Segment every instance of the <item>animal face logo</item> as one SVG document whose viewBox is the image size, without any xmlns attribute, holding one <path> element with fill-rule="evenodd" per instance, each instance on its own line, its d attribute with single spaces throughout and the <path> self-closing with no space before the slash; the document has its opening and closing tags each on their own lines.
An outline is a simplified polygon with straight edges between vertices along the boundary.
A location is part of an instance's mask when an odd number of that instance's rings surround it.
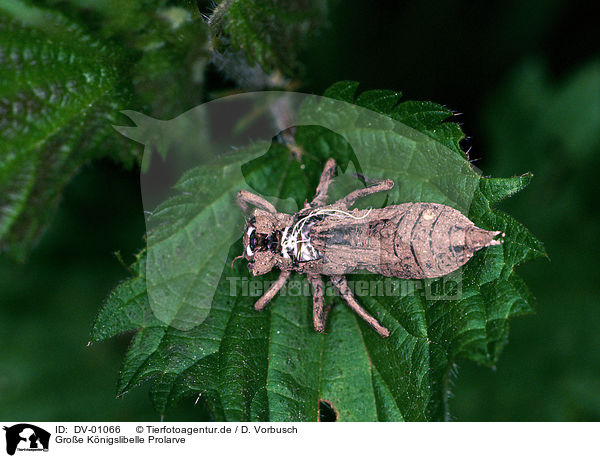
<svg viewBox="0 0 600 458">
<path fill-rule="evenodd" d="M 17 449 L 19 450 L 32 451 L 38 451 L 40 450 L 47 451 L 49 447 L 49 443 L 51 434 L 39 427 L 29 424 L 19 424 L 9 427 L 2 428 L 6 431 L 6 450 L 9 455 L 14 455 Z"/>
</svg>

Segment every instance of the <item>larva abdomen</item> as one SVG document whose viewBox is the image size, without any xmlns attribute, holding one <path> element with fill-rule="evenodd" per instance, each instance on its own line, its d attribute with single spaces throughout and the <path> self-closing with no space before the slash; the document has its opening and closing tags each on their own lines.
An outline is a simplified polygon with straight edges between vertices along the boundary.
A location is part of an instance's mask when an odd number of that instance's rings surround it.
<svg viewBox="0 0 600 458">
<path fill-rule="evenodd" d="M 464 265 L 477 250 L 487 246 L 501 244 L 495 237 L 501 232 L 479 229 L 459 211 L 445 205 L 432 203 L 407 203 L 371 210 L 367 217 L 361 220 L 335 220 L 335 224 L 327 220 L 315 225 L 313 236 L 314 244 L 323 256 L 322 262 L 323 273 L 330 274 L 348 273 L 362 269 L 392 277 L 411 279 L 436 278 L 449 274 Z M 353 214 L 359 217 L 364 214 L 366 210 L 354 210 Z"/>
<path fill-rule="evenodd" d="M 473 255 L 477 250 L 487 246 L 501 243 L 494 239 L 501 232 L 493 231 L 486 231 L 475 226 L 469 219 L 456 209 L 444 205 L 432 203 L 411 203 L 398 206 L 403 208 L 401 214 L 394 218 L 397 222 L 394 236 L 393 249 L 399 260 L 396 271 L 390 274 L 402 278 L 436 278 L 449 274 L 464 265 Z"/>
</svg>

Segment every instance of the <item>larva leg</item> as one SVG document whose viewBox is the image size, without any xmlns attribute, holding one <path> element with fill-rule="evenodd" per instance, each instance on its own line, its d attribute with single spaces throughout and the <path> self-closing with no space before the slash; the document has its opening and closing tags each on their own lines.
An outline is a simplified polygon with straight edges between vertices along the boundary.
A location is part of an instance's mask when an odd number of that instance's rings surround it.
<svg viewBox="0 0 600 458">
<path fill-rule="evenodd" d="M 341 199 L 337 201 L 334 205 L 343 207 L 344 208 L 348 208 L 354 204 L 356 200 L 362 197 L 378 192 L 386 191 L 392 189 L 394 185 L 393 181 L 388 179 L 380 181 L 373 185 L 365 188 L 358 189 L 349 193 L 348 195 Z"/>
<path fill-rule="evenodd" d="M 314 329 L 318 332 L 323 332 L 325 328 L 327 312 L 324 308 L 324 284 L 319 274 L 307 274 L 308 278 L 311 283 L 313 291 L 313 319 Z"/>
<path fill-rule="evenodd" d="M 389 336 L 389 330 L 381 325 L 381 324 L 364 309 L 359 305 L 349 288 L 346 280 L 344 276 L 340 275 L 331 277 L 332 282 L 339 291 L 342 297 L 350 307 L 374 329 L 378 333 L 383 337 Z"/>
<path fill-rule="evenodd" d="M 277 211 L 275 207 L 269 202 L 263 198 L 257 195 L 251 193 L 245 190 L 240 190 L 237 195 L 237 199 L 238 205 L 243 209 L 244 213 L 248 213 L 249 207 L 251 205 L 262 209 L 271 213 L 276 213 Z"/>
<path fill-rule="evenodd" d="M 255 305 L 255 309 L 259 311 L 263 309 L 273 298 L 277 293 L 284 285 L 291 273 L 291 271 L 281 271 L 281 273 L 277 280 L 275 280 L 263 296 L 259 298 Z"/>
<path fill-rule="evenodd" d="M 319 184 L 317 188 L 315 196 L 311 202 L 310 207 L 319 207 L 324 205 L 326 201 L 327 197 L 328 189 L 332 181 L 336 166 L 336 161 L 331 157 L 326 163 L 320 178 Z"/>
</svg>

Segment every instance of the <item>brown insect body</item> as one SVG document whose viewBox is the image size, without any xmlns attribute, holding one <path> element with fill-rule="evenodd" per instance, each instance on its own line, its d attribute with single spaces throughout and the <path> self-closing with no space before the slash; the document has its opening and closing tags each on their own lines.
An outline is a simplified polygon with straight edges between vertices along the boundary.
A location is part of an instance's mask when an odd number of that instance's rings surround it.
<svg viewBox="0 0 600 458">
<path fill-rule="evenodd" d="M 329 217 L 313 226 L 310 237 L 314 247 L 321 255 L 320 272 L 325 275 L 337 275 L 350 273 L 361 269 L 386 276 L 408 279 L 436 278 L 449 274 L 466 263 L 478 249 L 489 244 L 498 233 L 485 231 L 476 228 L 473 223 L 458 211 L 445 205 L 430 203 L 406 203 L 373 210 L 355 210 L 351 212 L 357 219 Z"/>
<path fill-rule="evenodd" d="M 315 199 L 294 215 L 279 213 L 268 201 L 245 191 L 239 191 L 238 202 L 246 212 L 249 204 L 257 207 L 246 225 L 243 241 L 245 258 L 249 260 L 249 270 L 254 275 L 261 275 L 277 267 L 282 271 L 280 277 L 256 303 L 255 308 L 262 309 L 274 296 L 287 280 L 291 271 L 307 274 L 313 286 L 314 324 L 316 330 L 324 331 L 326 313 L 323 309 L 323 283 L 320 275 L 328 275 L 346 302 L 382 336 L 389 336 L 389 331 L 363 309 L 355 300 L 347 285 L 344 275 L 361 269 L 390 277 L 409 279 L 437 278 L 449 274 L 465 264 L 477 250 L 487 246 L 500 245 L 499 231 L 488 231 L 478 228 L 459 211 L 445 205 L 432 203 L 408 203 L 367 210 L 348 210 L 357 199 L 372 193 L 391 189 L 394 185 L 391 180 L 385 180 L 367 188 L 357 190 L 331 205 L 325 205 L 328 187 L 332 180 L 335 163 L 331 158 L 325 166 Z"/>
</svg>

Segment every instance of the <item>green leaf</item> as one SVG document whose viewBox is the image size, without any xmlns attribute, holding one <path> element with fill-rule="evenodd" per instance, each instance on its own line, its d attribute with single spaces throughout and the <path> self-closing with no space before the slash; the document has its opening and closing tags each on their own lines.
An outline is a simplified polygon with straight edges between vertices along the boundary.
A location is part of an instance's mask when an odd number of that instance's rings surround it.
<svg viewBox="0 0 600 458">
<path fill-rule="evenodd" d="M 114 50 L 92 39 L 76 24 L 57 13 L 39 9 L 17 1 L 0 3 L 0 249 L 9 251 L 16 259 L 23 259 L 32 245 L 36 241 L 57 204 L 61 190 L 81 165 L 92 159 L 109 154 L 115 159 L 129 165 L 133 164 L 135 157 L 132 150 L 112 129 L 111 124 L 116 122 L 118 110 L 128 95 L 118 88 L 119 76 Z"/>
<path fill-rule="evenodd" d="M 209 19 L 213 48 L 221 54 L 229 55 L 228 60 L 233 61 L 238 59 L 234 55 L 238 50 L 243 52 L 250 67 L 256 64 L 268 73 L 277 70 L 291 77 L 297 69 L 297 58 L 302 42 L 323 19 L 327 3 L 321 0 L 305 0 L 292 2 L 281 0 L 258 1 L 254 0 L 225 0 L 218 5 Z M 244 71 L 242 63 L 236 65 L 237 70 L 233 73 L 249 73 L 249 68 Z"/>
<path fill-rule="evenodd" d="M 0 250 L 8 251 L 16 259 L 23 260 L 40 236 L 54 212 L 64 187 L 81 166 L 94 159 L 109 157 L 129 168 L 137 162 L 139 149 L 114 131 L 112 125 L 119 123 L 121 109 L 136 107 L 143 108 L 156 116 L 172 117 L 201 102 L 204 66 L 207 60 L 206 27 L 194 6 L 171 6 L 164 0 L 154 0 L 151 8 L 130 0 L 119 3 L 119 9 L 112 0 L 68 5 L 69 19 L 58 10 L 62 5 L 54 5 L 55 9 L 43 9 L 27 2 L 0 0 Z"/>
<path fill-rule="evenodd" d="M 342 173 L 333 185 L 332 194 L 342 192 L 356 164 L 369 167 L 360 171 L 369 177 L 394 179 L 396 187 L 387 194 L 386 202 L 427 201 L 445 203 L 463 209 L 477 226 L 507 232 L 504 245 L 481 250 L 459 273 L 428 281 L 390 279 L 363 273 L 350 276 L 359 302 L 392 332 L 386 340 L 380 337 L 335 296 L 326 296 L 332 308 L 324 334 L 315 333 L 312 324 L 312 299 L 309 294 L 293 293 L 309 286 L 304 277 L 293 274 L 284 293 L 280 293 L 264 311 L 254 311 L 253 281 L 274 281 L 278 272 L 251 279 L 244 262 L 230 263 L 243 250 L 240 240 L 233 244 L 226 260 L 218 260 L 220 277 L 210 274 L 218 288 L 205 320 L 188 330 L 149 319 L 152 309 L 143 292 L 144 275 L 153 272 L 143 262 L 154 262 L 143 253 L 134 266 L 136 274 L 116 288 L 103 307 L 91 333 L 94 342 L 138 326 L 138 331 L 127 354 L 118 385 L 118 394 L 146 381 L 152 381 L 151 397 L 158 411 L 162 413 L 181 398 L 203 398 L 217 420 L 319 421 L 322 403 L 330 405 L 340 421 L 400 421 L 442 420 L 449 417 L 447 399 L 456 361 L 462 358 L 493 366 L 507 340 L 509 318 L 532 311 L 532 296 L 514 271 L 517 265 L 545 254 L 542 245 L 517 221 L 494 208 L 495 204 L 526 186 L 531 175 L 505 179 L 479 177 L 457 144 L 462 135 L 456 125 L 444 122 L 451 112 L 433 103 L 401 102 L 397 93 L 382 91 L 367 92 L 355 97 L 356 83 L 342 82 L 332 87 L 325 95 L 368 107 L 385 116 L 376 115 L 365 122 L 366 110 L 336 110 L 332 99 L 306 102 L 305 122 L 296 129 L 295 140 L 302 154 L 293 156 L 285 144 L 273 143 L 267 153 L 243 164 L 243 180 L 221 183 L 227 168 L 196 167 L 183 176 L 176 188 L 181 193 L 161 204 L 154 215 L 175 216 L 173 225 L 159 224 L 148 236 L 165 244 L 165 254 L 178 260 L 177 249 L 198 250 L 195 265 L 183 265 L 180 275 L 193 271 L 197 278 L 204 278 L 200 266 L 218 253 L 211 247 L 226 239 L 230 230 L 241 232 L 241 223 L 231 229 L 233 208 L 223 195 L 232 197 L 245 184 L 265 195 L 294 200 L 298 206 L 313 195 L 324 162 L 334 156 Z M 202 238 L 194 235 L 192 222 L 215 216 L 221 227 Z M 368 161 L 356 160 L 358 144 L 368 145 Z M 164 296 L 177 314 L 181 300 L 178 294 Z M 204 289 L 193 281 L 187 297 L 195 297 Z M 360 205 L 384 205 L 381 197 L 362 201 Z M 200 203 L 190 197 L 201 193 Z M 393 119 L 403 119 L 406 125 L 395 123 Z"/>
<path fill-rule="evenodd" d="M 509 72 L 496 90 L 492 91 L 479 117 L 486 130 L 481 139 L 486 151 L 486 171 L 499 175 L 531 170 L 535 175 L 525 192 L 499 203 L 501 207 L 523 222 L 544 241 L 552 262 L 523 269 L 523 277 L 534 292 L 540 305 L 539 316 L 520 324 L 518 334 L 511 338 L 512 361 L 503 361 L 505 369 L 519 374 L 519 384 L 506 383 L 503 376 L 490 380 L 493 399 L 486 399 L 486 403 L 462 404 L 456 402 L 482 393 L 481 378 L 474 377 L 457 387 L 457 396 L 452 403 L 457 417 L 511 419 L 569 419 L 600 418 L 600 408 L 595 402 L 598 383 L 597 361 L 585 348 L 595 348 L 597 340 L 597 321 L 591 316 L 597 311 L 597 252 L 595 248 L 600 230 L 600 216 L 597 210 L 597 175 L 600 163 L 600 60 L 597 56 L 557 75 L 542 59 L 527 60 Z M 523 403 L 523 387 L 536 387 L 528 390 L 527 403 Z M 549 367 L 564 367 L 566 371 L 545 371 Z M 568 352 L 563 337 L 569 335 Z M 529 404 L 540 407 L 529 410 Z"/>
</svg>

